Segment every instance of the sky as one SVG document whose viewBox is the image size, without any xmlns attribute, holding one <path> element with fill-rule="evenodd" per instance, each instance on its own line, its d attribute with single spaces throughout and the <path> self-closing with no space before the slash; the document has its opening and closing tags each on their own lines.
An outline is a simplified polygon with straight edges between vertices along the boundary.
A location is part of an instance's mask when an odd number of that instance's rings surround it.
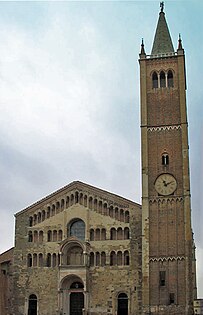
<svg viewBox="0 0 203 315">
<path fill-rule="evenodd" d="M 150 54 L 159 13 L 159 1 L 146 1 L 62 1 L 0 1 L 0 188 L 0 211 L 1 215 L 0 226 L 1 239 L 0 244 L 0 254 L 14 245 L 14 214 L 29 205 L 72 181 L 79 180 L 125 197 L 141 204 L 140 122 L 139 73 L 139 56 L 141 40 L 144 39 L 146 53 Z M 166 17 L 175 49 L 177 48 L 178 37 L 180 32 L 186 55 L 187 90 L 192 208 L 192 222 L 196 246 L 199 297 L 203 297 L 203 217 L 201 209 L 203 202 L 203 167 L 201 162 L 203 158 L 203 108 L 202 104 L 203 98 L 202 80 L 203 66 L 202 54 L 203 50 L 202 36 L 203 32 L 203 1 L 195 0 L 167 0 L 165 4 Z"/>
</svg>

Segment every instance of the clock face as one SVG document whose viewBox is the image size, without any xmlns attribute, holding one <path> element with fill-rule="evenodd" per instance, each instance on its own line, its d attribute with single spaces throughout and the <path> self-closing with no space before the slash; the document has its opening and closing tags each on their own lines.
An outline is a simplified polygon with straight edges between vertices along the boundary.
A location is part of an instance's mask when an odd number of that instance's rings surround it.
<svg viewBox="0 0 203 315">
<path fill-rule="evenodd" d="M 170 174 L 162 174 L 156 179 L 155 184 L 155 188 L 157 192 L 161 195 L 167 196 L 165 195 L 170 195 L 176 190 L 177 186 L 177 182 L 175 178 Z"/>
</svg>

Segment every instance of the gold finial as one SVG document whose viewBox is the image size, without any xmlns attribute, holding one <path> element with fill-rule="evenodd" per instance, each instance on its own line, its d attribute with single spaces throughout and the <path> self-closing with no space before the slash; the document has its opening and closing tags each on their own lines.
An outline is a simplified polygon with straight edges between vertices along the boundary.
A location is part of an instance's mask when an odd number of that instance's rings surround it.
<svg viewBox="0 0 203 315">
<path fill-rule="evenodd" d="M 163 1 L 161 2 L 160 3 L 161 12 L 163 12 L 164 8 L 164 2 Z"/>
</svg>

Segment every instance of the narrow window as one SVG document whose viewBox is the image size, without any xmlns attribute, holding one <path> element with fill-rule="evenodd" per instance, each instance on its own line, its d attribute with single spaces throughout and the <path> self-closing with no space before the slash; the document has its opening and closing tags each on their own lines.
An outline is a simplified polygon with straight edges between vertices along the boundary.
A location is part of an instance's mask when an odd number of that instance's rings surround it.
<svg viewBox="0 0 203 315">
<path fill-rule="evenodd" d="M 58 233 L 58 241 L 62 241 L 62 234 L 63 234 L 62 230 L 59 230 Z"/>
<path fill-rule="evenodd" d="M 167 75 L 168 87 L 170 88 L 174 86 L 173 78 L 173 74 L 171 70 L 169 70 Z"/>
<path fill-rule="evenodd" d="M 29 226 L 32 227 L 33 225 L 33 217 L 29 217 Z"/>
<path fill-rule="evenodd" d="M 42 243 L 43 241 L 43 231 L 39 231 L 39 242 Z"/>
<path fill-rule="evenodd" d="M 154 88 L 158 88 L 158 76 L 156 72 L 154 72 L 152 76 L 152 87 Z"/>
<path fill-rule="evenodd" d="M 162 156 L 162 165 L 166 166 L 169 165 L 169 155 L 166 153 L 165 152 Z"/>
<path fill-rule="evenodd" d="M 162 88 L 166 87 L 166 80 L 165 73 L 162 71 L 160 74 L 160 87 Z"/>
<path fill-rule="evenodd" d="M 175 302 L 175 294 L 174 293 L 170 293 L 169 298 L 169 302 L 170 304 L 174 304 Z"/>
<path fill-rule="evenodd" d="M 96 241 L 99 241 L 100 239 L 100 229 L 96 229 L 95 238 Z"/>
<path fill-rule="evenodd" d="M 37 298 L 35 294 L 33 294 L 29 296 L 28 309 L 28 315 L 37 315 Z"/>
<path fill-rule="evenodd" d="M 56 242 L 57 240 L 57 230 L 54 230 L 53 233 L 53 241 Z"/>
<path fill-rule="evenodd" d="M 96 252 L 96 266 L 99 266 L 100 264 L 100 253 L 98 252 Z"/>
<path fill-rule="evenodd" d="M 117 265 L 122 265 L 122 253 L 123 252 L 119 251 L 117 253 Z"/>
<path fill-rule="evenodd" d="M 124 239 L 129 239 L 129 228 L 127 227 L 125 228 L 124 229 Z"/>
<path fill-rule="evenodd" d="M 101 254 L 101 266 L 105 266 L 106 262 L 106 254 L 107 253 L 103 252 Z"/>
<path fill-rule="evenodd" d="M 159 272 L 160 282 L 160 286 L 165 286 L 166 282 L 166 272 L 165 271 L 161 271 Z"/>
<path fill-rule="evenodd" d="M 101 240 L 106 240 L 106 230 L 103 228 L 102 227 L 101 234 Z"/>
<path fill-rule="evenodd" d="M 56 267 L 56 254 L 54 253 L 52 257 L 52 266 L 55 267 Z"/>
<path fill-rule="evenodd" d="M 46 220 L 45 219 L 45 210 L 43 210 L 42 213 L 42 221 Z"/>
<path fill-rule="evenodd" d="M 90 241 L 94 241 L 94 230 L 92 229 L 90 229 Z"/>
<path fill-rule="evenodd" d="M 39 255 L 39 267 L 43 267 L 43 255 L 41 252 Z"/>
<path fill-rule="evenodd" d="M 51 267 L 51 254 L 49 253 L 48 252 L 47 257 L 46 266 L 49 267 Z"/>
<path fill-rule="evenodd" d="M 28 238 L 28 242 L 32 242 L 33 240 L 33 238 L 32 231 L 29 231 Z"/>
<path fill-rule="evenodd" d="M 47 233 L 47 241 L 50 242 L 52 241 L 52 232 L 50 229 Z"/>
<path fill-rule="evenodd" d="M 130 265 L 130 260 L 129 253 L 130 252 L 126 251 L 124 253 L 124 265 Z"/>
<path fill-rule="evenodd" d="M 32 255 L 30 254 L 28 254 L 27 259 L 27 265 L 28 267 L 32 267 Z"/>
<path fill-rule="evenodd" d="M 117 230 L 117 240 L 123 240 L 123 231 L 121 227 L 120 226 Z"/>
<path fill-rule="evenodd" d="M 33 255 L 33 267 L 37 267 L 37 255 L 35 252 Z"/>
<path fill-rule="evenodd" d="M 125 211 L 125 223 L 129 223 L 129 211 Z"/>
<path fill-rule="evenodd" d="M 110 233 L 110 239 L 112 240 L 116 240 L 116 229 L 115 228 L 111 228 Z"/>
<path fill-rule="evenodd" d="M 94 254 L 92 251 L 90 254 L 90 266 L 94 266 Z"/>
<path fill-rule="evenodd" d="M 117 257 L 115 252 L 113 250 L 110 254 L 110 265 L 112 266 L 117 264 Z"/>
</svg>

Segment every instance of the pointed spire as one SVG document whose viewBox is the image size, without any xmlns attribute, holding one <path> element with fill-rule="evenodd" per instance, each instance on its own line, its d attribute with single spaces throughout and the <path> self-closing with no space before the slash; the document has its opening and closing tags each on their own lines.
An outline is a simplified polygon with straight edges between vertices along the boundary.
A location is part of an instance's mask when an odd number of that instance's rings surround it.
<svg viewBox="0 0 203 315">
<path fill-rule="evenodd" d="M 166 54 L 170 53 L 174 53 L 174 50 L 170 34 L 165 17 L 164 8 L 164 2 L 161 2 L 160 5 L 161 10 L 159 14 L 159 18 L 157 26 L 153 44 L 151 55 Z"/>
<path fill-rule="evenodd" d="M 141 48 L 140 55 L 140 59 L 142 59 L 146 58 L 146 54 L 145 51 L 143 37 L 142 39 Z"/>
<path fill-rule="evenodd" d="M 182 45 L 182 41 L 180 33 L 179 35 L 178 46 L 178 50 L 182 50 L 183 49 Z"/>
<path fill-rule="evenodd" d="M 143 38 L 142 37 L 141 50 L 141 54 L 145 54 L 145 51 Z"/>
</svg>

